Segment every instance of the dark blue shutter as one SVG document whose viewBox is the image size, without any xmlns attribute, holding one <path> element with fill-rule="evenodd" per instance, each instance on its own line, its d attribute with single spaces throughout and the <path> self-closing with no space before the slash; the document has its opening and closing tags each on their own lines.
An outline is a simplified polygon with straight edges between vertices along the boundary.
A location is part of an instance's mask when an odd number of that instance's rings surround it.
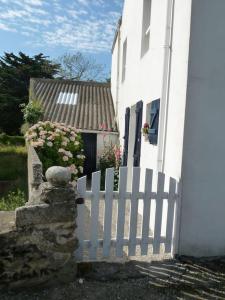
<svg viewBox="0 0 225 300">
<path fill-rule="evenodd" d="M 130 108 L 126 108 L 125 119 L 125 133 L 123 139 L 124 137 L 124 142 L 123 159 L 123 166 L 127 166 L 128 152 L 129 135 L 129 131 L 130 117 Z"/>
<path fill-rule="evenodd" d="M 136 105 L 136 111 L 135 109 L 136 115 L 136 122 L 135 137 L 134 152 L 133 156 L 134 160 L 133 162 L 133 166 L 138 167 L 140 166 L 140 162 L 141 146 L 141 141 L 142 133 L 141 135 L 142 123 L 143 106 L 143 102 L 142 101 L 138 101 Z"/>
<path fill-rule="evenodd" d="M 160 103 L 160 99 L 158 99 L 151 102 L 150 113 L 150 123 L 149 136 L 149 140 L 151 144 L 156 145 L 157 145 L 158 139 L 158 129 L 159 119 Z"/>
</svg>

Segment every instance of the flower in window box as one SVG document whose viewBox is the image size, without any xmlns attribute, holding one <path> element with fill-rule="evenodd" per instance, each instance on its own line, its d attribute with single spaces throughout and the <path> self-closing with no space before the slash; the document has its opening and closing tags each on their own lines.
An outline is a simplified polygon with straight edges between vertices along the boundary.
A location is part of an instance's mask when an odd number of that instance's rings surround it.
<svg viewBox="0 0 225 300">
<path fill-rule="evenodd" d="M 150 126 L 148 123 L 145 123 L 142 129 L 142 133 L 145 138 L 145 141 L 149 140 L 148 139 L 149 130 Z"/>
<path fill-rule="evenodd" d="M 145 123 L 142 129 L 142 132 L 144 136 L 147 135 L 148 135 L 150 126 L 149 125 L 148 123 Z"/>
</svg>

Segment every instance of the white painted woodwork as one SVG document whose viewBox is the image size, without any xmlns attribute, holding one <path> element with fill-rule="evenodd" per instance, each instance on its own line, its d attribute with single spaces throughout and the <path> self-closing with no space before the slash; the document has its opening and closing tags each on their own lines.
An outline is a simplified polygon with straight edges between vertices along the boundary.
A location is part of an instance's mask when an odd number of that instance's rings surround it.
<svg viewBox="0 0 225 300">
<path fill-rule="evenodd" d="M 119 190 L 118 209 L 117 229 L 117 239 L 116 252 L 116 256 L 121 257 L 123 256 L 123 241 L 124 235 L 125 215 L 126 196 L 127 178 L 127 169 L 126 167 L 122 167 L 120 168 L 119 179 Z"/>
<path fill-rule="evenodd" d="M 99 216 L 99 200 L 100 182 L 101 172 L 99 171 L 92 174 L 92 190 L 93 196 L 91 204 L 91 226 L 90 230 L 91 234 L 91 240 L 90 259 L 92 260 L 96 259 L 98 243 L 98 232 L 99 220 L 98 222 Z"/>
<path fill-rule="evenodd" d="M 114 179 L 114 170 L 115 169 L 111 168 L 106 170 L 106 174 L 105 191 L 105 204 L 104 223 L 104 233 L 103 252 L 103 256 L 105 257 L 109 257 L 110 255 L 111 239 L 112 219 L 112 211 L 113 199 Z"/>
<path fill-rule="evenodd" d="M 150 222 L 151 201 L 152 183 L 153 171 L 149 169 L 146 169 L 145 180 L 145 191 L 143 200 L 144 200 L 143 210 L 143 214 L 142 233 L 141 254 L 143 255 L 147 255 L 148 251 L 149 240 Z"/>
<path fill-rule="evenodd" d="M 138 198 L 140 182 L 140 168 L 138 167 L 134 167 L 133 170 L 132 189 L 131 202 L 130 221 L 130 234 L 129 241 L 130 239 L 129 248 L 129 256 L 135 256 L 136 248 L 136 242 L 137 228 L 138 208 Z"/>
<path fill-rule="evenodd" d="M 77 217 L 77 225 L 78 225 L 76 233 L 79 241 L 79 247 L 76 254 L 78 258 L 82 258 L 83 254 L 83 250 L 84 232 L 84 218 L 85 204 L 79 204 L 77 207 L 78 214 Z M 77 187 L 78 197 L 83 198 L 85 199 L 86 195 L 86 180 L 87 180 L 86 176 L 83 177 L 78 179 L 77 183 Z"/>
<path fill-rule="evenodd" d="M 86 200 L 91 202 L 90 226 L 90 240 L 85 239 L 84 229 L 85 227 L 84 220 L 85 204 L 78 205 L 77 230 L 77 236 L 79 240 L 79 248 L 75 254 L 77 260 L 81 262 L 84 258 L 84 252 L 88 254 L 90 260 L 97 260 L 97 251 L 102 248 L 103 252 L 103 257 L 107 258 L 111 257 L 112 246 L 115 250 L 116 257 L 123 257 L 125 253 L 124 246 L 128 247 L 128 256 L 136 256 L 136 246 L 141 246 L 141 255 L 149 255 L 149 245 L 153 245 L 153 254 L 160 254 L 160 243 L 165 244 L 165 253 L 172 254 L 172 248 L 176 243 L 176 239 L 177 231 L 175 227 L 177 217 L 180 213 L 175 210 L 179 207 L 178 200 L 177 182 L 171 177 L 169 187 L 169 192 L 164 192 L 165 175 L 161 173 L 158 174 L 157 191 L 153 191 L 153 171 L 146 168 L 145 177 L 145 183 L 144 192 L 140 191 L 140 168 L 133 168 L 132 192 L 128 192 L 127 181 L 128 167 L 121 167 L 119 174 L 119 191 L 114 191 L 114 168 L 106 169 L 105 187 L 105 191 L 100 191 L 100 172 L 96 172 L 92 174 L 92 180 L 91 191 L 86 190 L 86 177 L 80 178 L 77 183 L 78 194 Z M 166 225 L 166 236 L 161 236 L 162 226 L 163 204 L 164 199 L 168 200 L 168 207 Z M 154 232 L 150 233 L 150 218 L 152 217 L 151 206 L 151 202 L 153 198 L 156 203 L 155 216 Z M 138 221 L 138 215 L 138 203 L 139 199 L 143 199 L 143 217 L 140 225 Z M 99 200 L 104 201 L 103 210 L 104 217 L 103 224 L 100 224 L 99 209 Z M 130 236 L 125 236 L 125 214 L 129 214 L 130 225 L 128 235 Z M 117 201 L 118 210 L 116 218 L 112 219 L 112 214 L 115 207 L 112 201 Z M 112 237 L 112 222 L 116 227 L 116 237 Z M 98 235 L 99 226 L 103 227 L 103 232 L 102 237 Z M 126 204 L 128 200 L 131 204 L 129 210 L 126 210 Z M 141 236 L 137 235 L 139 225 L 141 228 Z"/>
</svg>

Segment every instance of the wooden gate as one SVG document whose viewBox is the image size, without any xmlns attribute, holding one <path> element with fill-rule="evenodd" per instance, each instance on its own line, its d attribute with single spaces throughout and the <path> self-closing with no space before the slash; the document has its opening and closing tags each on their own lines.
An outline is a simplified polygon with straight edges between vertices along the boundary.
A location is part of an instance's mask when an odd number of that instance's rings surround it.
<svg viewBox="0 0 225 300">
<path fill-rule="evenodd" d="M 87 178 L 83 177 L 78 180 L 77 186 L 79 195 L 85 199 L 85 204 L 78 205 L 77 234 L 79 241 L 79 248 L 75 254 L 77 260 L 82 261 L 102 260 L 106 258 L 142 255 L 167 254 L 172 255 L 176 240 L 176 225 L 179 195 L 178 182 L 172 178 L 167 178 L 163 173 L 153 174 L 152 170 L 146 168 L 145 175 L 145 182 L 143 186 L 143 191 L 140 191 L 140 176 L 141 170 L 138 166 L 133 168 L 133 175 L 131 192 L 127 190 L 127 167 L 121 167 L 119 171 L 119 187 L 118 191 L 114 191 L 114 168 L 107 169 L 105 181 L 105 191 L 100 191 L 100 182 L 101 172 L 96 172 L 92 174 L 91 190 L 87 190 Z"/>
</svg>

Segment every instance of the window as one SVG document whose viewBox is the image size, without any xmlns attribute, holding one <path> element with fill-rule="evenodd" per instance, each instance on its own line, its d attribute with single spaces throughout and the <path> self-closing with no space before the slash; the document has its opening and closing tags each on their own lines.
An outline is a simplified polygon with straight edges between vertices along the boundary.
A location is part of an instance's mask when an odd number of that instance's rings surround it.
<svg viewBox="0 0 225 300">
<path fill-rule="evenodd" d="M 127 39 L 126 39 L 123 44 L 123 52 L 122 67 L 122 83 L 125 79 L 126 73 L 126 68 L 127 52 Z"/>
<path fill-rule="evenodd" d="M 76 105 L 77 103 L 78 93 L 72 93 L 64 92 L 60 92 L 57 100 L 57 104 L 63 104 L 72 105 Z"/>
<path fill-rule="evenodd" d="M 151 8 L 152 0 L 143 0 L 143 11 L 142 28 L 142 36 L 141 53 L 141 58 L 147 52 L 149 48 L 150 36 L 150 26 L 151 12 Z"/>
<path fill-rule="evenodd" d="M 159 121 L 160 103 L 160 99 L 157 99 L 148 104 L 147 105 L 146 114 L 147 112 L 146 121 L 149 125 L 149 140 L 150 144 L 157 145 L 158 141 L 158 125 Z"/>
</svg>

